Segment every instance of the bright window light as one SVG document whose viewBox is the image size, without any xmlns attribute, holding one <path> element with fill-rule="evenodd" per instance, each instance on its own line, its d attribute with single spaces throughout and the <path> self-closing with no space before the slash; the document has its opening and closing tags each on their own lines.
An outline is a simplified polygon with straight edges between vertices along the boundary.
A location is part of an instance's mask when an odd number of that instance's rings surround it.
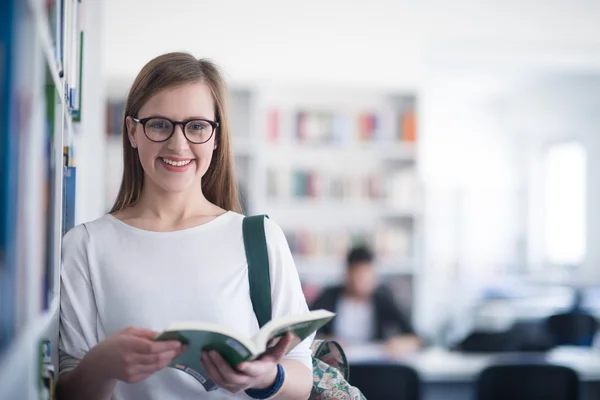
<svg viewBox="0 0 600 400">
<path fill-rule="evenodd" d="M 576 141 L 552 145 L 546 153 L 545 162 L 545 253 L 547 261 L 553 264 L 568 265 L 576 265 L 581 263 L 585 256 L 586 244 L 586 154 L 584 146 Z"/>
</svg>

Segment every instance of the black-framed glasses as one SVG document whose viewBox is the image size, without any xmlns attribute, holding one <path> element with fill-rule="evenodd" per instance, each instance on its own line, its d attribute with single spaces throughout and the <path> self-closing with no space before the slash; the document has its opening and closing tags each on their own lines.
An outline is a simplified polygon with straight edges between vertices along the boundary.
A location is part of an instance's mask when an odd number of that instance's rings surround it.
<svg viewBox="0 0 600 400">
<path fill-rule="evenodd" d="M 184 135 L 188 141 L 194 144 L 201 144 L 210 140 L 215 130 L 220 124 L 214 121 L 196 118 L 184 121 L 175 121 L 162 117 L 149 117 L 140 119 L 132 117 L 133 120 L 141 124 L 145 134 L 148 139 L 154 142 L 163 142 L 169 140 L 174 133 L 176 125 L 181 125 Z"/>
</svg>

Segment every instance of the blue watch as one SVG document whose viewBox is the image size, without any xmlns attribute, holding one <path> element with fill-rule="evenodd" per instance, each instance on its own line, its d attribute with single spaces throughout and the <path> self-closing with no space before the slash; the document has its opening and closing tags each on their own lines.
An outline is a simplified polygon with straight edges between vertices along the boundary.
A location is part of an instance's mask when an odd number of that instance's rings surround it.
<svg viewBox="0 0 600 400">
<path fill-rule="evenodd" d="M 277 375 L 274 383 L 271 387 L 263 389 L 248 389 L 244 392 L 253 399 L 267 399 L 273 396 L 279 392 L 283 385 L 285 378 L 285 373 L 284 369 L 281 364 L 277 364 Z"/>
</svg>

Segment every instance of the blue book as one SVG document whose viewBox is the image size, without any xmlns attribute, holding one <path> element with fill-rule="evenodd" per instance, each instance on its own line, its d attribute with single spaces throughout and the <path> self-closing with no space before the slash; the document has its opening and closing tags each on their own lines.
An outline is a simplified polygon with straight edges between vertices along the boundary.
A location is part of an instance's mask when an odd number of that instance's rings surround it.
<svg viewBox="0 0 600 400">
<path fill-rule="evenodd" d="M 64 169 L 63 194 L 63 235 L 75 226 L 75 208 L 76 186 L 76 166 L 65 166 Z"/>
</svg>

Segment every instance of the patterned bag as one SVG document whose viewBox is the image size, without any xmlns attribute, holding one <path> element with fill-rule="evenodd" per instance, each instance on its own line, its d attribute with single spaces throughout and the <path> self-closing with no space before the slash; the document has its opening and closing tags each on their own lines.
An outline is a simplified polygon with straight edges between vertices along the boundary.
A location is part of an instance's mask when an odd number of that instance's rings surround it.
<svg viewBox="0 0 600 400">
<path fill-rule="evenodd" d="M 313 377 L 313 385 L 310 400 L 367 400 L 359 390 L 348 383 L 349 368 L 344 351 L 337 342 L 329 341 L 314 340 L 312 345 Z M 271 293 L 268 256 L 264 226 L 264 219 L 269 217 L 263 214 L 244 218 L 243 223 L 243 233 L 245 249 L 248 265 L 248 272 L 250 288 L 250 294 L 255 314 L 261 327 L 271 319 Z"/>
<path fill-rule="evenodd" d="M 324 400 L 328 399 L 345 400 L 367 400 L 364 396 L 357 388 L 352 386 L 348 383 L 349 373 L 349 367 L 343 350 L 337 342 L 331 341 L 314 340 L 312 345 L 313 367 L 313 386 L 310 400 Z"/>
</svg>

